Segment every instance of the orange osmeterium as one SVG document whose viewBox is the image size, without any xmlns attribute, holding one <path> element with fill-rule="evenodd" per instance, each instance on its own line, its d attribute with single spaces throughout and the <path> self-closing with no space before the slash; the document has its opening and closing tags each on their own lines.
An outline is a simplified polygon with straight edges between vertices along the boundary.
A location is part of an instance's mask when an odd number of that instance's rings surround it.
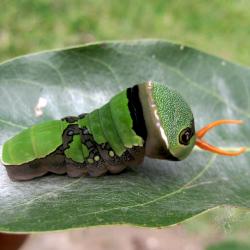
<svg viewBox="0 0 250 250">
<path fill-rule="evenodd" d="M 204 140 L 202 139 L 209 130 L 217 126 L 224 124 L 241 124 L 244 122 L 241 120 L 218 120 L 207 125 L 201 129 L 196 133 L 196 145 L 202 149 L 222 155 L 229 156 L 237 156 L 243 153 L 246 149 L 245 147 L 241 147 L 238 151 L 230 152 L 232 151 L 226 151 L 212 145 L 211 145 Z"/>
</svg>

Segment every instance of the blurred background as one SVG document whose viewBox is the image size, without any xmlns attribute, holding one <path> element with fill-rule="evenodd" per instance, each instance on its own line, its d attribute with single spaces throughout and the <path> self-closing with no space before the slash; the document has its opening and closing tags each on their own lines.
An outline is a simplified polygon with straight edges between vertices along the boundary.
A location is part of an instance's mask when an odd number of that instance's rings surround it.
<svg viewBox="0 0 250 250">
<path fill-rule="evenodd" d="M 209 53 L 249 66 L 250 62 L 250 0 L 213 0 L 209 1 L 199 0 L 125 0 L 121 1 L 109 0 L 56 0 L 52 1 L 46 0 L 0 0 L 0 62 L 23 54 L 75 45 L 104 40 L 117 40 L 147 38 L 157 38 L 164 39 L 198 48 Z M 181 224 L 165 229 L 143 229 L 132 227 L 106 227 L 70 231 L 65 233 L 39 234 L 29 237 L 22 247 L 23 250 L 32 249 L 129 249 L 139 250 L 184 249 L 190 250 L 197 249 L 219 250 L 226 249 L 250 249 L 250 215 L 248 211 L 230 207 L 224 207 L 215 209 L 191 219 Z M 0 249 L 11 249 L 15 249 L 15 241 L 7 235 L 0 234 Z M 21 244 L 23 239 L 21 235 L 16 245 Z"/>
<path fill-rule="evenodd" d="M 56 0 L 52 1 L 46 0 L 1 0 L 0 29 L 0 61 L 22 54 L 48 49 L 58 48 L 102 40 L 150 38 L 160 38 L 178 42 L 196 47 L 213 54 L 245 64 L 250 65 L 250 45 L 249 41 L 250 33 L 250 0 L 214 0 L 210 1 L 198 0 L 126 0 L 122 1 L 108 0 Z"/>
</svg>

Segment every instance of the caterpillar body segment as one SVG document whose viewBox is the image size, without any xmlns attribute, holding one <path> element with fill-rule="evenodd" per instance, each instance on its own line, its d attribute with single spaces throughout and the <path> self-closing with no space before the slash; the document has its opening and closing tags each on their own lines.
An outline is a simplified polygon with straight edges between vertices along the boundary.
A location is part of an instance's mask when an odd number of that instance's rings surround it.
<svg viewBox="0 0 250 250">
<path fill-rule="evenodd" d="M 2 161 L 7 170 L 9 177 L 14 180 L 27 180 L 44 175 L 48 172 L 59 174 L 67 173 L 70 177 L 78 177 L 83 175 L 100 176 L 107 172 L 118 173 L 128 166 L 134 166 L 140 164 L 146 156 L 153 158 L 177 161 L 185 159 L 191 152 L 195 144 L 205 150 L 215 153 L 228 156 L 235 156 L 245 152 L 245 147 L 236 152 L 228 152 L 207 143 L 203 138 L 210 129 L 221 124 L 239 124 L 243 121 L 235 120 L 220 120 L 207 125 L 195 134 L 194 118 L 190 107 L 178 92 L 164 85 L 151 82 L 147 82 L 122 91 L 116 95 L 105 105 L 89 113 L 78 116 L 72 116 L 35 125 L 21 132 L 3 144 Z"/>
<path fill-rule="evenodd" d="M 130 111 L 128 107 L 129 100 L 127 94 L 127 89 L 113 98 L 110 102 L 88 114 L 81 115 L 77 117 L 67 117 L 60 120 L 55 120 L 35 125 L 30 128 L 23 131 L 6 142 L 3 148 L 3 162 L 6 167 L 9 177 L 14 180 L 26 180 L 46 174 L 48 172 L 59 174 L 67 173 L 70 177 L 78 177 L 82 175 L 100 176 L 108 171 L 112 173 L 119 173 L 126 167 L 132 165 L 137 165 L 143 161 L 144 155 L 144 148 L 145 138 L 137 135 L 133 128 L 133 122 Z"/>
</svg>

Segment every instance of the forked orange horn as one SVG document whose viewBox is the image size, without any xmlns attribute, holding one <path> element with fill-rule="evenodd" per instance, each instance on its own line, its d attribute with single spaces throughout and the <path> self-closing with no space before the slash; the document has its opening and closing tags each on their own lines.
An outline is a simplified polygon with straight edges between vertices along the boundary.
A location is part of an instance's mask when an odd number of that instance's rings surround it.
<svg viewBox="0 0 250 250">
<path fill-rule="evenodd" d="M 208 143 L 204 140 L 202 140 L 202 139 L 209 130 L 217 126 L 224 124 L 241 124 L 244 122 L 241 120 L 218 120 L 207 125 L 203 128 L 199 130 L 196 134 L 197 139 L 196 140 L 196 145 L 202 149 L 212 152 L 222 155 L 229 156 L 237 156 L 245 152 L 246 148 L 244 147 L 242 147 L 237 151 L 232 152 L 223 150 Z"/>
</svg>

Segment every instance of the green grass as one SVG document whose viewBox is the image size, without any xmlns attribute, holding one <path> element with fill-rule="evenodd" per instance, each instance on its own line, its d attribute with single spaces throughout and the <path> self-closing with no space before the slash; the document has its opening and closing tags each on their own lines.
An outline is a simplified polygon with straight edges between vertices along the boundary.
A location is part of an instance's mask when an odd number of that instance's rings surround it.
<svg viewBox="0 0 250 250">
<path fill-rule="evenodd" d="M 0 29 L 0 61 L 22 54 L 43 50 L 86 43 L 92 41 L 123 39 L 150 38 L 160 38 L 175 41 L 193 46 L 214 54 L 245 64 L 250 65 L 250 0 L 214 0 L 210 1 L 198 0 L 191 0 L 187 1 L 179 0 L 126 0 L 122 1 L 110 0 L 57 0 L 53 1 L 45 0 L 1 0 Z"/>
</svg>

